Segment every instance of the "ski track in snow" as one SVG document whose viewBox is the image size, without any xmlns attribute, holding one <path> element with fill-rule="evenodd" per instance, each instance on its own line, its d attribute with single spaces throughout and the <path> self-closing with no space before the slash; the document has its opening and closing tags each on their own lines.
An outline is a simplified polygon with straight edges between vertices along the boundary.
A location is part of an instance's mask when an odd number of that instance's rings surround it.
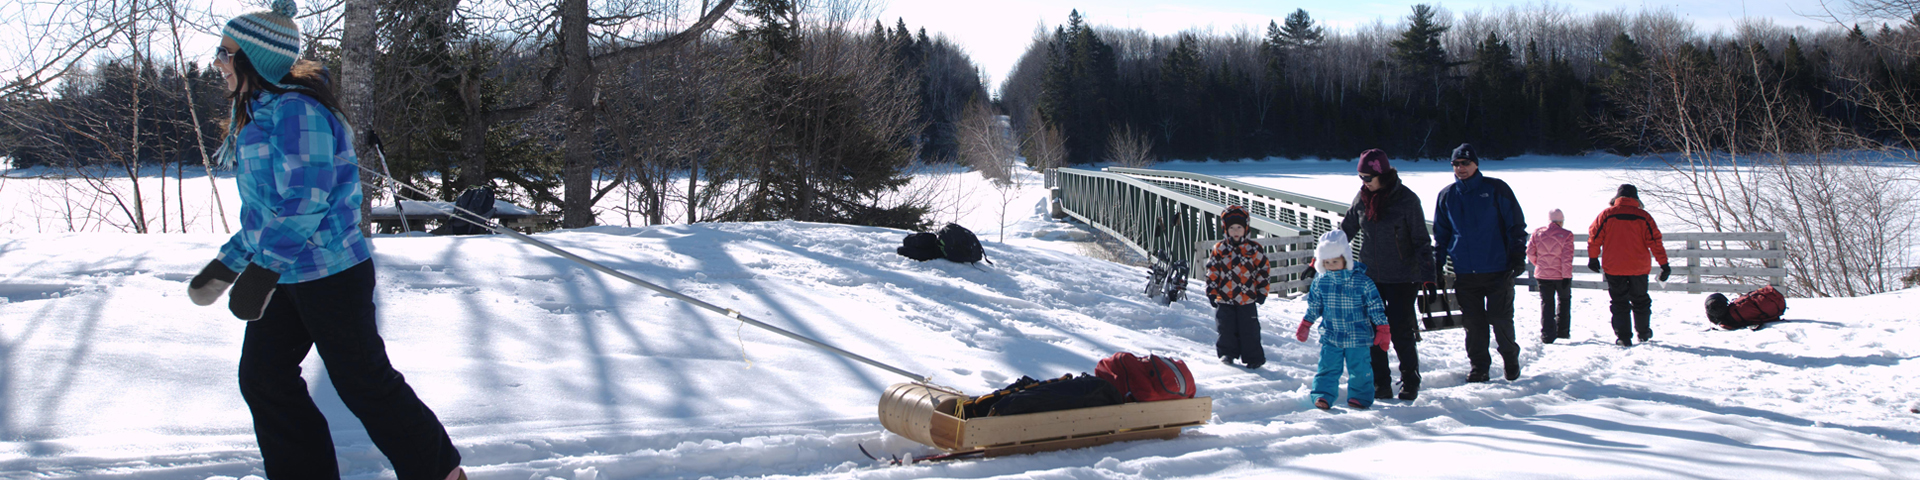
<svg viewBox="0 0 1920 480">
<path fill-rule="evenodd" d="M 1306 402 L 1319 347 L 1290 337 L 1305 299 L 1273 298 L 1261 310 L 1268 366 L 1253 372 L 1212 360 L 1213 321 L 1196 278 L 1185 301 L 1162 307 L 1138 293 L 1145 270 L 1075 255 L 1076 228 L 1028 217 L 1011 224 L 1006 244 L 977 227 L 994 265 L 912 261 L 892 253 L 905 231 L 786 222 L 597 228 L 540 234 L 540 239 L 623 272 L 981 395 L 1022 375 L 1044 378 L 1091 370 L 1095 360 L 1115 351 L 1168 354 L 1186 360 L 1214 405 L 1214 420 L 1173 440 L 1129 442 L 1079 450 L 907 466 L 876 465 L 858 452 L 859 445 L 878 455 L 924 455 L 934 450 L 881 430 L 873 412 L 880 390 L 903 379 L 739 324 L 501 237 L 382 237 L 375 240 L 383 330 L 396 365 L 450 428 L 472 479 L 818 477 L 887 479 L 932 477 L 1095 478 L 1390 476 L 1478 477 L 1527 474 L 1730 478 L 1911 477 L 1920 469 L 1920 429 L 1914 421 L 1918 321 L 1903 313 L 1920 295 L 1912 290 L 1855 299 L 1791 299 L 1787 322 L 1754 332 L 1706 330 L 1697 295 L 1654 292 L 1654 341 L 1626 349 L 1612 346 L 1604 291 L 1575 289 L 1574 338 L 1547 346 L 1537 342 L 1538 294 L 1516 291 L 1515 329 L 1525 370 L 1520 380 L 1467 385 L 1462 331 L 1427 332 L 1420 346 L 1424 385 L 1418 401 L 1382 400 L 1370 411 L 1318 411 Z M 0 236 L 0 377 L 0 478 L 235 478 L 260 473 L 248 416 L 231 383 L 240 327 L 219 309 L 187 305 L 183 284 L 223 240 L 223 236 L 71 234 Z M 324 369 L 311 358 L 306 366 L 317 401 L 329 416 L 345 478 L 392 478 L 392 471 L 323 379 Z M 1044 210 L 1037 187 L 1021 200 Z"/>
</svg>

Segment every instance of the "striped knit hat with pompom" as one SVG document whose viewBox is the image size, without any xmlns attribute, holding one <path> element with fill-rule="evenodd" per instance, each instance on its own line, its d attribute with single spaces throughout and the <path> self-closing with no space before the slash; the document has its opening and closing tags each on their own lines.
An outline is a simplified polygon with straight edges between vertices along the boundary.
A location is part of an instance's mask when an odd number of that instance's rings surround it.
<svg viewBox="0 0 1920 480">
<path fill-rule="evenodd" d="M 298 27 L 292 19 L 297 10 L 292 0 L 274 0 L 269 11 L 252 12 L 234 17 L 225 24 L 222 34 L 236 42 L 259 74 L 268 81 L 280 83 L 301 53 L 301 35 Z"/>
</svg>

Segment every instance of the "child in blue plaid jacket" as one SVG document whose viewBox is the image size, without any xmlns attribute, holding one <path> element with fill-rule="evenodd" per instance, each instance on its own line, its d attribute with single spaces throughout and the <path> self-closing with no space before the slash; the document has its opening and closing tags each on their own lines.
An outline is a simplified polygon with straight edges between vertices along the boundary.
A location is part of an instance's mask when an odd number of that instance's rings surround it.
<svg viewBox="0 0 1920 480">
<path fill-rule="evenodd" d="M 342 118 L 324 66 L 299 58 L 300 37 L 291 0 L 275 0 L 271 10 L 240 15 L 226 23 L 213 65 L 222 72 L 234 110 L 220 157 L 234 167 L 239 194 L 241 227 L 189 284 L 189 299 L 208 306 L 224 294 L 233 316 L 247 321 L 238 368 L 240 393 L 250 409 L 267 478 L 338 478 L 340 474 L 329 424 L 309 394 L 300 363 L 317 349 L 336 391 L 402 480 L 465 480 L 460 457 L 442 423 L 392 366 L 374 316 L 376 277 L 369 243 L 359 228 L 360 183 L 352 130 Z"/>
<path fill-rule="evenodd" d="M 1296 339 L 1304 343 L 1316 319 L 1326 318 L 1321 336 L 1321 353 L 1311 395 L 1316 409 L 1328 409 L 1338 393 L 1338 381 L 1344 365 L 1348 377 L 1348 406 L 1357 409 L 1369 409 L 1375 396 L 1370 347 L 1388 348 L 1391 337 L 1383 301 L 1373 281 L 1365 275 L 1366 266 L 1352 260 L 1348 238 L 1341 230 L 1332 230 L 1321 236 L 1315 252 L 1315 266 L 1319 273 L 1312 283 L 1308 296 L 1308 309 L 1296 332 Z"/>
</svg>

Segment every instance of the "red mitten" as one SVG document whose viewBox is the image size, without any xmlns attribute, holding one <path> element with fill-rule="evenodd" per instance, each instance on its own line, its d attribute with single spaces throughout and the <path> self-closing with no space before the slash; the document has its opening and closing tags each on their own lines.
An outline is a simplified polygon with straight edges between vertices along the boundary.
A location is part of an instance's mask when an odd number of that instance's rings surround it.
<svg viewBox="0 0 1920 480">
<path fill-rule="evenodd" d="M 1303 320 L 1299 325 L 1296 332 L 1296 339 L 1302 342 L 1306 342 L 1308 337 L 1309 331 L 1313 323 Z"/>
<path fill-rule="evenodd" d="M 1373 344 L 1383 351 L 1388 351 L 1391 340 L 1390 327 L 1387 325 L 1377 325 L 1375 329 L 1376 335 Z"/>
</svg>

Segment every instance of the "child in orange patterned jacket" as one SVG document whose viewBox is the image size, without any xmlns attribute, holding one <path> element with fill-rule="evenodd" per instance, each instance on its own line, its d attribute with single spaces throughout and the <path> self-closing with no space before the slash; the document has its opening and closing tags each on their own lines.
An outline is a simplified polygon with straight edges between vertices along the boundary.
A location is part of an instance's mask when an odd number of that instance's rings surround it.
<svg viewBox="0 0 1920 480">
<path fill-rule="evenodd" d="M 1257 369 L 1265 363 L 1264 349 L 1261 345 L 1257 306 L 1265 301 L 1269 286 L 1269 264 L 1260 244 L 1250 238 L 1249 214 L 1243 206 L 1230 206 L 1220 216 L 1227 238 L 1216 243 L 1210 251 L 1207 263 L 1207 296 L 1216 309 L 1216 324 L 1219 337 L 1216 343 L 1216 354 L 1229 366 L 1239 359 L 1249 369 Z"/>
</svg>

